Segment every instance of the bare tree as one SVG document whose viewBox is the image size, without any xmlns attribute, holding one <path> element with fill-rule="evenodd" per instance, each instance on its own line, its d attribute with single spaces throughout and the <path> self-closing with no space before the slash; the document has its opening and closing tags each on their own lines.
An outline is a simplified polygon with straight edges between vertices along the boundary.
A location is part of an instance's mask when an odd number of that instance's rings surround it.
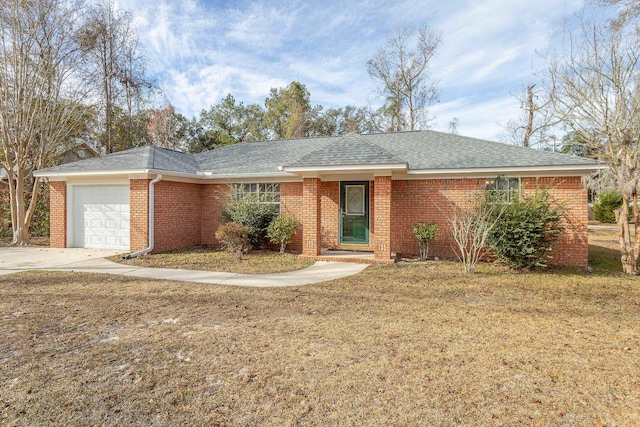
<svg viewBox="0 0 640 427">
<path fill-rule="evenodd" d="M 630 21 L 618 21 L 613 25 L 597 25 L 582 19 L 579 31 L 565 30 L 564 45 L 549 60 L 548 77 L 556 89 L 554 104 L 556 113 L 597 156 L 608 164 L 617 188 L 623 194 L 623 204 L 618 214 L 619 238 L 623 271 L 629 274 L 637 274 L 637 261 L 640 254 L 640 232 L 633 238 L 630 232 L 628 211 L 631 206 L 634 214 L 632 220 L 637 230 L 640 225 L 638 206 L 638 182 L 640 178 L 640 153 L 638 144 L 640 124 L 640 34 Z"/>
<path fill-rule="evenodd" d="M 495 204 L 488 200 L 485 193 L 480 193 L 470 206 L 461 207 L 452 203 L 453 213 L 449 219 L 455 244 L 453 249 L 463 266 L 465 274 L 472 274 L 475 270 L 477 264 L 488 251 L 488 242 L 490 234 L 502 216 L 506 205 L 503 203 Z"/>
<path fill-rule="evenodd" d="M 448 127 L 449 129 L 449 133 L 456 135 L 458 134 L 459 122 L 459 118 L 454 116 L 450 122 Z"/>
<path fill-rule="evenodd" d="M 78 51 L 74 42 L 73 33 L 76 26 L 77 5 L 61 0 L 35 0 L 31 1 L 7 0 L 0 7 L 0 140 L 2 144 L 0 163 L 8 175 L 13 236 L 12 245 L 25 245 L 30 242 L 29 227 L 38 199 L 38 179 L 31 176 L 34 170 L 49 166 L 57 150 L 76 130 L 87 111 L 80 102 L 83 97 L 77 74 Z"/>
<path fill-rule="evenodd" d="M 180 115 L 176 114 L 173 106 L 170 105 L 154 111 L 147 125 L 148 134 L 152 144 L 158 146 L 175 150 L 184 149 L 187 122 L 185 118 Z"/>
<path fill-rule="evenodd" d="M 537 84 L 533 83 L 527 86 L 516 98 L 520 104 L 520 116 L 515 119 L 509 120 L 505 126 L 505 133 L 501 136 L 504 141 L 511 144 L 528 148 L 533 147 L 543 148 L 547 146 L 548 140 L 553 136 L 549 134 L 549 130 L 559 123 L 559 119 L 553 115 L 552 104 L 553 90 L 536 89 Z"/>
<path fill-rule="evenodd" d="M 438 82 L 431 77 L 429 67 L 432 59 L 440 43 L 441 33 L 425 25 L 421 25 L 418 29 L 410 25 L 405 25 L 398 28 L 394 36 L 388 37 L 386 46 L 380 49 L 373 58 L 367 62 L 367 68 L 370 76 L 381 83 L 379 92 L 385 101 L 384 105 L 377 113 L 390 120 L 385 130 L 397 131 L 402 130 L 413 130 L 428 126 L 428 114 L 427 107 L 438 100 Z M 417 36 L 417 42 L 414 50 L 409 46 Z"/>
<path fill-rule="evenodd" d="M 96 95 L 102 116 L 101 137 L 103 149 L 107 154 L 122 149 L 128 148 L 127 144 L 117 140 L 115 121 L 123 119 L 133 133 L 134 118 L 147 94 L 154 86 L 145 78 L 145 61 L 138 51 L 138 39 L 132 24 L 131 14 L 117 9 L 113 0 L 103 0 L 87 9 L 85 22 L 78 34 L 78 41 L 85 54 L 84 68 L 88 82 L 96 88 Z"/>
</svg>

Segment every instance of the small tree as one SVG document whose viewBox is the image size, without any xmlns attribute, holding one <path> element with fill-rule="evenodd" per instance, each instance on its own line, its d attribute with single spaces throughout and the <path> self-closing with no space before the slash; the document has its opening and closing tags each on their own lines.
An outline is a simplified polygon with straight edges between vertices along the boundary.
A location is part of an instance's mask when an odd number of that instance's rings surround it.
<svg viewBox="0 0 640 427">
<path fill-rule="evenodd" d="M 426 260 L 428 256 L 429 242 L 437 237 L 437 224 L 434 222 L 427 223 L 425 222 L 418 222 L 413 226 L 412 231 L 419 243 L 420 252 L 420 256 L 422 260 Z"/>
<path fill-rule="evenodd" d="M 249 227 L 238 223 L 230 222 L 221 225 L 215 233 L 216 238 L 221 242 L 226 250 L 232 253 L 240 260 L 243 254 L 248 252 L 251 248 L 248 235 L 249 235 Z"/>
<path fill-rule="evenodd" d="M 600 193 L 597 198 L 597 202 L 593 206 L 594 217 L 597 221 L 605 223 L 616 223 L 615 211 L 621 208 L 623 202 L 623 198 L 621 193 L 615 190 L 611 190 Z"/>
<path fill-rule="evenodd" d="M 478 261 L 487 253 L 489 236 L 500 219 L 504 210 L 505 204 L 495 202 L 489 193 L 484 193 L 478 196 L 474 204 L 467 209 L 461 209 L 454 205 L 454 212 L 449 221 L 451 225 L 455 245 L 453 248 L 460 261 L 463 263 L 464 272 L 467 274 L 472 274 Z"/>
<path fill-rule="evenodd" d="M 266 201 L 264 197 L 257 193 L 249 193 L 228 202 L 222 214 L 226 222 L 235 222 L 247 226 L 249 230 L 248 234 L 249 240 L 254 249 L 260 248 L 266 239 L 267 228 L 277 213 L 277 206 Z"/>
<path fill-rule="evenodd" d="M 272 243 L 280 244 L 280 253 L 284 253 L 287 244 L 291 242 L 294 234 L 299 225 L 297 220 L 291 217 L 285 216 L 277 216 L 272 220 L 267 229 L 267 236 Z"/>
<path fill-rule="evenodd" d="M 552 206 L 547 192 L 539 190 L 531 197 L 513 200 L 509 203 L 504 203 L 504 208 L 489 235 L 489 244 L 496 253 L 499 259 L 511 268 L 533 268 L 546 267 L 552 249 L 562 229 L 562 217 L 559 206 Z"/>
</svg>

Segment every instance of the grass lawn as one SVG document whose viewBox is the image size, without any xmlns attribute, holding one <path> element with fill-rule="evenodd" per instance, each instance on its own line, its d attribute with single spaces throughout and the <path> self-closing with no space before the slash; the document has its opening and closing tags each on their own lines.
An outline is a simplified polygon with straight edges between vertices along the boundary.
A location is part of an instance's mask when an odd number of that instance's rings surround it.
<svg viewBox="0 0 640 427">
<path fill-rule="evenodd" d="M 435 262 L 374 266 L 355 276 L 322 284 L 294 288 L 252 289 L 74 273 L 34 272 L 3 276 L 0 283 L 0 425 L 216 425 L 220 426 L 343 425 L 640 425 L 640 279 L 605 270 L 613 250 L 607 246 L 607 236 L 593 235 L 592 257 L 601 264 L 591 274 L 574 270 L 552 270 L 542 273 L 512 273 L 494 265 L 480 265 L 477 275 L 465 276 L 456 263 Z"/>
<path fill-rule="evenodd" d="M 177 268 L 193 270 L 220 271 L 233 273 L 262 274 L 276 273 L 297 270 L 311 266 L 314 262 L 310 260 L 299 259 L 294 255 L 289 253 L 281 254 L 277 251 L 265 250 L 252 251 L 240 260 L 230 253 L 210 247 L 195 247 L 157 254 L 148 254 L 124 261 L 121 256 L 108 258 L 112 261 L 130 265 L 146 267 L 171 268 Z"/>
</svg>

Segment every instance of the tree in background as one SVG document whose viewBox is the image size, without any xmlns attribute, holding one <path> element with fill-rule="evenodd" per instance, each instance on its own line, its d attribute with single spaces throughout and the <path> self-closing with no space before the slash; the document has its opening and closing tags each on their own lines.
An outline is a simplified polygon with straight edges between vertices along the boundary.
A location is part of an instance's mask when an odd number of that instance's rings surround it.
<svg viewBox="0 0 640 427">
<path fill-rule="evenodd" d="M 85 54 L 83 66 L 87 83 L 95 89 L 98 98 L 102 121 L 99 127 L 100 139 L 103 151 L 108 154 L 129 147 L 116 140 L 117 133 L 116 126 L 134 133 L 140 128 L 135 115 L 141 110 L 145 99 L 153 86 L 145 77 L 145 61 L 138 51 L 138 38 L 133 28 L 131 13 L 119 11 L 112 0 L 104 0 L 87 8 L 84 24 L 78 33 L 78 42 Z"/>
<path fill-rule="evenodd" d="M 633 22 L 621 18 L 612 25 L 598 25 L 582 20 L 579 30 L 565 30 L 567 34 L 559 51 L 549 58 L 548 78 L 555 90 L 553 101 L 556 116 L 562 120 L 588 148 L 609 165 L 617 189 L 622 195 L 622 205 L 617 219 L 623 271 L 629 274 L 637 274 L 637 261 L 640 254 L 640 232 L 633 239 L 629 225 L 629 207 L 632 206 L 632 221 L 638 230 L 640 218 L 638 210 L 638 181 L 640 177 L 640 155 L 638 143 L 640 120 L 640 34 Z"/>
<path fill-rule="evenodd" d="M 323 110 L 321 106 L 315 106 L 316 113 L 311 125 L 311 130 L 310 132 L 312 136 L 337 136 L 352 133 L 372 133 L 374 130 L 368 121 L 366 108 L 362 107 L 356 107 L 352 105 L 348 105 L 343 108 L 330 108 Z"/>
<path fill-rule="evenodd" d="M 429 120 L 427 108 L 438 100 L 438 82 L 431 77 L 429 67 L 432 59 L 436 52 L 441 40 L 441 33 L 423 24 L 417 28 L 408 24 L 398 28 L 394 36 L 388 36 L 386 46 L 380 49 L 373 58 L 366 63 L 369 75 L 380 83 L 379 93 L 385 102 L 383 107 L 371 115 L 380 131 L 416 130 L 427 126 Z M 412 51 L 410 44 L 417 36 L 417 43 Z"/>
<path fill-rule="evenodd" d="M 272 139 L 285 139 L 298 138 L 309 136 L 310 128 L 314 110 L 311 106 L 310 99 L 310 94 L 306 86 L 296 81 L 294 81 L 285 88 L 272 88 L 269 97 L 266 98 L 265 103 L 266 109 L 263 122 Z"/>
<path fill-rule="evenodd" d="M 0 163 L 8 175 L 11 218 L 13 233 L 12 245 L 27 245 L 30 239 L 29 226 L 37 205 L 39 180 L 32 175 L 33 171 L 50 165 L 58 149 L 77 133 L 89 114 L 81 102 L 86 96 L 78 82 L 77 66 L 80 58 L 74 36 L 78 20 L 76 4 L 61 0 L 35 0 L 29 1 L 7 0 L 0 7 L 0 139 L 2 146 Z"/>
<path fill-rule="evenodd" d="M 531 83 L 516 97 L 520 105 L 520 116 L 515 119 L 509 120 L 505 126 L 505 132 L 502 136 L 504 142 L 527 148 L 531 147 L 546 148 L 550 139 L 555 137 L 548 132 L 561 121 L 553 115 L 552 102 L 553 90 L 536 89 L 537 84 Z"/>
<path fill-rule="evenodd" d="M 185 145 L 186 130 L 188 123 L 187 119 L 180 114 L 177 114 L 173 106 L 169 105 L 168 106 L 155 110 L 152 114 L 147 124 L 147 132 L 151 143 L 156 146 L 176 150 L 182 149 Z"/>
</svg>

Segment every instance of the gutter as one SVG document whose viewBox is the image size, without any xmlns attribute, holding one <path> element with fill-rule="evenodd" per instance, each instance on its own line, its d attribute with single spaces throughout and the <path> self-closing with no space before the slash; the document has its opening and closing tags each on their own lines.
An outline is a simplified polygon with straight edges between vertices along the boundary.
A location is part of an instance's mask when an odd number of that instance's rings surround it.
<svg viewBox="0 0 640 427">
<path fill-rule="evenodd" d="M 123 256 L 123 259 L 129 259 L 137 257 L 141 255 L 146 254 L 152 251 L 154 247 L 154 185 L 162 179 L 162 174 L 160 174 L 149 183 L 148 215 L 148 236 L 149 246 L 142 250 Z"/>
</svg>

